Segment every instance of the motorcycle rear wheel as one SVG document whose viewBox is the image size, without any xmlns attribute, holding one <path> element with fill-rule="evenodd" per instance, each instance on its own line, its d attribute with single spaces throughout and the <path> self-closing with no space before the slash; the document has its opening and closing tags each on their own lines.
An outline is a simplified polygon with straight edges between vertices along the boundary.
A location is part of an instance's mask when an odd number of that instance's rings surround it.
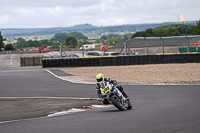
<svg viewBox="0 0 200 133">
<path fill-rule="evenodd" d="M 122 105 L 119 105 L 121 104 L 116 101 L 116 97 L 112 97 L 110 100 L 114 106 L 120 110 L 120 111 L 124 111 L 124 109 Z"/>
</svg>

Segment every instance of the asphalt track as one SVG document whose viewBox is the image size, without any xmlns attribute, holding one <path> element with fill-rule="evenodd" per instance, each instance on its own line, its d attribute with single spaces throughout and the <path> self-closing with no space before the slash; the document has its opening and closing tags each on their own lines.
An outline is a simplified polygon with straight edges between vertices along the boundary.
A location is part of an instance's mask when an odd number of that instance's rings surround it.
<svg viewBox="0 0 200 133">
<path fill-rule="evenodd" d="M 119 133 L 124 132 L 132 133 L 157 132 L 165 133 L 172 132 L 177 132 L 186 133 L 191 132 L 198 133 L 200 130 L 200 85 L 122 85 L 131 99 L 133 106 L 133 110 L 119 111 L 113 107 L 86 111 L 54 117 L 46 117 L 22 120 L 3 123 L 0 124 L 0 133 L 11 133 L 15 132 L 24 133 L 37 133 L 35 132 L 47 133 L 64 132 L 81 133 L 96 132 L 94 133 L 111 132 Z M 1 67 L 0 65 L 0 97 L 73 97 L 92 98 L 96 97 L 96 91 L 93 84 L 77 84 L 61 80 L 42 69 L 29 69 L 23 70 L 18 68 L 12 71 L 2 65 L 0 60 Z"/>
</svg>

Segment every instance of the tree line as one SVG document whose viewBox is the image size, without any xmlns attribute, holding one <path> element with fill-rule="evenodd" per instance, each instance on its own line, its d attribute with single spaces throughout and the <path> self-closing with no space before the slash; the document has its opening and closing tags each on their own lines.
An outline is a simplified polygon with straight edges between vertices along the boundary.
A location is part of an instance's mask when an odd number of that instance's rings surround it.
<svg viewBox="0 0 200 133">
<path fill-rule="evenodd" d="M 138 37 L 158 37 L 162 36 L 160 37 L 172 36 L 176 36 L 193 35 L 200 35 L 200 21 L 196 21 L 197 25 L 190 25 L 182 24 L 178 25 L 178 24 L 167 25 L 155 28 L 154 29 L 150 28 L 146 29 L 145 31 L 141 31 L 137 32 L 134 34 L 133 34 L 131 38 Z"/>
<path fill-rule="evenodd" d="M 11 43 L 6 45 L 5 48 L 5 50 L 13 50 L 15 48 L 19 48 L 19 49 L 27 47 L 40 47 L 44 45 L 45 46 L 53 46 L 51 47 L 55 48 L 59 47 L 57 41 L 58 41 L 62 44 L 67 47 L 76 47 L 77 45 L 81 45 L 78 42 L 78 40 L 82 40 L 85 41 L 89 38 L 78 32 L 73 32 L 71 33 L 57 33 L 49 40 L 46 39 L 42 40 L 30 40 L 26 41 L 24 38 L 20 37 L 18 38 L 16 43 L 11 44 Z M 0 47 L 4 48 L 3 41 L 0 43 Z M 3 37 L 1 35 L 0 38 L 1 41 Z"/>
<path fill-rule="evenodd" d="M 106 44 L 109 45 L 114 45 L 119 43 L 122 42 L 122 36 L 126 40 L 136 37 L 157 37 L 176 36 L 193 35 L 200 35 L 200 21 L 196 21 L 196 25 L 187 24 L 183 24 L 177 25 L 179 24 L 174 24 L 166 25 L 154 28 L 149 28 L 144 31 L 139 31 L 133 34 L 118 35 L 110 34 L 106 36 L 107 35 L 103 35 L 102 34 L 101 39 L 106 40 Z"/>
</svg>

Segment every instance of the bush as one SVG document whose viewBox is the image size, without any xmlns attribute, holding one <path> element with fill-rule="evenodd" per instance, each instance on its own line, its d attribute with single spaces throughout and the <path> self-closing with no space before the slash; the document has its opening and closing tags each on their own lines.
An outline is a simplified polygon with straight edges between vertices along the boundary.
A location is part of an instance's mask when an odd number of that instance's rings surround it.
<svg viewBox="0 0 200 133">
<path fill-rule="evenodd" d="M 9 44 L 5 45 L 5 50 L 13 50 L 14 49 L 13 44 Z"/>
</svg>

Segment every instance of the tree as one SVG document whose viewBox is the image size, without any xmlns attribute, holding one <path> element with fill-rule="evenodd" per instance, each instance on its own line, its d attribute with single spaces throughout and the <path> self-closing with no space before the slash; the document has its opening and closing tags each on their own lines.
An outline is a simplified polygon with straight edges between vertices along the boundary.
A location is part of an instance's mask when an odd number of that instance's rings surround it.
<svg viewBox="0 0 200 133">
<path fill-rule="evenodd" d="M 192 34 L 195 35 L 200 35 L 200 20 L 195 22 L 197 23 L 197 25 L 192 27 Z"/>
<path fill-rule="evenodd" d="M 149 28 L 144 31 L 141 31 L 137 32 L 134 34 L 133 34 L 131 38 L 138 37 L 156 37 L 163 36 L 161 37 L 170 36 L 177 36 L 178 34 L 178 24 L 170 24 L 172 25 L 167 25 L 154 28 L 155 29 Z M 179 26 L 179 31 L 180 35 L 191 34 L 192 28 L 193 25 L 189 25 L 181 24 Z"/>
<path fill-rule="evenodd" d="M 13 44 L 9 44 L 5 45 L 5 50 L 13 50 L 14 49 Z"/>
<path fill-rule="evenodd" d="M 102 36 L 104 38 L 106 39 L 104 40 L 116 38 L 122 35 L 112 34 L 108 34 L 106 37 L 106 38 Z"/>
<path fill-rule="evenodd" d="M 96 39 L 96 43 L 101 43 L 100 39 Z"/>
<path fill-rule="evenodd" d="M 60 41 L 65 41 L 66 39 L 67 38 L 71 36 L 79 40 L 81 40 L 85 41 L 89 38 L 85 36 L 81 33 L 79 32 L 72 32 L 70 33 L 56 33 L 52 39 L 50 40 L 54 39 L 58 39 Z"/>
<path fill-rule="evenodd" d="M 34 42 L 31 40 L 27 41 L 28 48 L 29 47 L 33 47 L 34 46 Z"/>
<path fill-rule="evenodd" d="M 47 39 L 43 39 L 43 40 L 38 41 L 39 45 L 42 46 L 47 46 L 49 43 Z"/>
<path fill-rule="evenodd" d="M 69 37 L 67 37 L 65 41 L 65 45 L 68 47 L 76 47 L 78 42 L 77 39 L 71 36 Z"/>
<path fill-rule="evenodd" d="M 20 38 L 17 39 L 17 47 L 20 48 L 27 47 L 27 42 L 24 40 L 26 39 L 24 39 L 20 37 Z"/>
<path fill-rule="evenodd" d="M 148 28 L 148 30 L 147 28 L 145 32 L 146 36 L 153 36 L 154 35 L 153 30 L 152 28 Z"/>
<path fill-rule="evenodd" d="M 71 48 L 72 47 L 76 47 L 78 42 L 76 38 L 73 38 L 70 43 Z"/>
<path fill-rule="evenodd" d="M 3 41 L 5 40 L 5 38 L 4 40 L 2 35 L 1 34 L 1 30 L 0 32 L 0 51 L 2 47 L 3 49 L 4 47 Z"/>
<path fill-rule="evenodd" d="M 102 35 L 100 39 L 107 40 L 107 37 L 104 35 Z"/>
<path fill-rule="evenodd" d="M 137 33 L 133 34 L 131 38 L 138 37 L 145 37 L 146 36 L 145 31 L 138 31 L 140 32 L 135 32 Z"/>
<path fill-rule="evenodd" d="M 52 37 L 57 39 L 63 41 L 65 41 L 66 38 L 70 36 L 71 35 L 69 35 L 66 33 L 57 33 Z"/>
<path fill-rule="evenodd" d="M 70 33 L 69 34 L 69 35 L 79 40 L 81 40 L 85 41 L 89 38 L 85 36 L 81 33 L 79 32 L 72 32 Z"/>
</svg>

